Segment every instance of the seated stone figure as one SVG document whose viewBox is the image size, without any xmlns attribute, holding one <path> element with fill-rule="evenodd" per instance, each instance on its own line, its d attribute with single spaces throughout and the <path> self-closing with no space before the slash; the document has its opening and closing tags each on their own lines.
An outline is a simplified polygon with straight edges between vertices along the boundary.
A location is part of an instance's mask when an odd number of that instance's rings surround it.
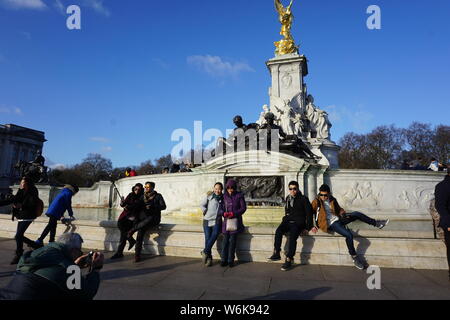
<svg viewBox="0 0 450 320">
<path fill-rule="evenodd" d="M 268 142 L 271 141 L 271 130 L 278 130 L 279 137 L 280 141 L 280 152 L 292 153 L 303 158 L 316 159 L 320 158 L 313 153 L 312 153 L 308 146 L 299 138 L 295 135 L 286 135 L 282 128 L 274 123 L 275 117 L 273 113 L 270 112 L 266 114 L 266 123 L 260 127 L 260 130 L 267 129 L 267 142 L 268 140 L 267 151 L 271 150 L 271 143 Z"/>
<path fill-rule="evenodd" d="M 313 154 L 307 145 L 296 135 L 287 135 L 279 125 L 275 124 L 275 115 L 271 112 L 267 112 L 265 115 L 265 123 L 261 125 L 253 123 L 247 125 L 243 123 L 242 117 L 238 115 L 233 118 L 233 122 L 236 126 L 232 134 L 227 139 L 219 137 L 216 149 L 211 152 L 212 158 L 221 152 L 224 154 L 231 150 L 235 152 L 246 150 L 250 150 L 263 149 L 268 151 L 272 151 L 272 133 L 277 130 L 277 137 L 273 137 L 278 140 L 280 152 L 291 153 L 302 158 L 314 159 L 315 160 L 320 158 Z M 254 136 L 249 130 L 255 130 Z M 245 137 L 240 137 L 240 135 L 245 135 Z M 251 139 L 255 139 L 255 141 L 251 141 Z"/>
</svg>

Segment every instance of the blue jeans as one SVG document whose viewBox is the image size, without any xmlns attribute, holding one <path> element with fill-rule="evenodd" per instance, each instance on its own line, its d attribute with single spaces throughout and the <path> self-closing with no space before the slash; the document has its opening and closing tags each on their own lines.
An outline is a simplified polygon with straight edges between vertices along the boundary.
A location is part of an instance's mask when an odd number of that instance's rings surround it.
<svg viewBox="0 0 450 320">
<path fill-rule="evenodd" d="M 222 253 L 221 260 L 224 262 L 233 263 L 235 258 L 236 245 L 237 239 L 238 234 L 236 232 L 235 234 L 225 233 L 224 235 Z"/>
<path fill-rule="evenodd" d="M 360 212 L 351 212 L 353 213 L 348 213 L 341 219 L 341 223 L 344 225 L 346 225 L 357 220 L 359 220 L 367 224 L 374 226 L 376 226 L 376 220 L 375 220 Z"/>
<path fill-rule="evenodd" d="M 353 256 L 356 255 L 356 252 L 353 241 L 353 235 L 351 231 L 345 226 L 354 221 L 359 220 L 366 223 L 371 225 L 376 226 L 376 220 L 373 219 L 359 212 L 354 212 L 352 213 L 346 214 L 343 218 L 337 221 L 330 226 L 329 230 L 337 233 L 346 238 L 346 242 L 349 252 L 349 254 Z"/>
<path fill-rule="evenodd" d="M 220 229 L 221 227 L 219 223 L 217 223 L 213 226 L 208 226 L 208 221 L 204 220 L 203 222 L 203 226 L 205 237 L 205 244 L 204 253 L 210 256 L 212 255 L 211 251 L 220 233 Z"/>
</svg>

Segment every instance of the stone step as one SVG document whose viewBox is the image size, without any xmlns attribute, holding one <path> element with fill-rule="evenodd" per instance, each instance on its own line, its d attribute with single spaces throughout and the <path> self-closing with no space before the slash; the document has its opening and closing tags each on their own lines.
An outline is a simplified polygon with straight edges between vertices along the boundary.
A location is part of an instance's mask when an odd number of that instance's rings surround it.
<svg viewBox="0 0 450 320">
<path fill-rule="evenodd" d="M 445 246 L 442 240 L 416 237 L 415 233 L 401 237 L 399 233 L 394 237 L 369 236 L 360 234 L 355 237 L 355 246 L 359 254 L 363 255 L 370 264 L 382 267 L 399 268 L 433 269 L 442 270 L 448 269 Z M 162 224 L 158 230 L 153 230 L 146 239 L 145 246 L 145 252 L 151 254 L 190 257 L 199 257 L 204 244 L 204 238 L 202 227 L 197 225 Z M 352 261 L 348 254 L 344 237 L 320 233 L 315 236 L 306 236 L 299 238 L 296 261 L 308 264 L 339 265 L 352 265 Z M 84 240 L 84 246 L 88 248 L 112 251 L 116 249 L 120 235 L 115 221 L 103 221 L 99 222 L 76 220 L 70 228 L 58 223 L 58 234 L 71 231 L 80 233 Z M 239 235 L 237 255 L 239 260 L 265 262 L 272 252 L 275 227 L 249 227 L 245 233 Z M 5 217 L 0 217 L 0 237 L 13 238 L 18 224 Z M 40 217 L 32 224 L 27 232 L 27 236 L 32 239 L 36 239 L 44 228 L 48 220 Z M 213 253 L 215 259 L 219 257 L 218 251 L 221 245 L 221 238 L 219 238 L 218 243 L 214 248 Z M 283 243 L 287 241 L 284 236 Z"/>
</svg>

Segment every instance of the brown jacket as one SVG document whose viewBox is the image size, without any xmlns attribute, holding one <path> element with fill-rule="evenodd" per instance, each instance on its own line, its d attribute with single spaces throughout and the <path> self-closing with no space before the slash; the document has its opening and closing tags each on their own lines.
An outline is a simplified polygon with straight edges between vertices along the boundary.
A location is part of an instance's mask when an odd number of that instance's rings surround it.
<svg viewBox="0 0 450 320">
<path fill-rule="evenodd" d="M 313 200 L 312 204 L 313 212 L 314 212 L 316 225 L 324 232 L 328 232 L 327 214 L 322 200 L 320 200 L 317 196 L 317 198 Z M 345 213 L 344 209 L 340 207 L 337 201 L 334 197 L 330 196 L 329 200 L 330 202 L 330 207 L 332 211 L 332 214 L 338 217 L 340 217 Z M 318 209 L 320 205 L 320 209 L 318 211 Z"/>
</svg>

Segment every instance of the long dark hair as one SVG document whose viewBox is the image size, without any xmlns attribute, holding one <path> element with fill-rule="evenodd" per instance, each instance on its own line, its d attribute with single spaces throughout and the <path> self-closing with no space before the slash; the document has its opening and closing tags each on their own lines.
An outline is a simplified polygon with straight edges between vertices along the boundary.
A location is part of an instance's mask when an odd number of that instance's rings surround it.
<svg viewBox="0 0 450 320">
<path fill-rule="evenodd" d="M 33 178 L 32 180 L 29 176 L 26 176 L 22 177 L 21 181 L 25 181 L 26 185 L 28 190 L 30 190 L 34 188 L 35 188 L 35 184 L 33 180 Z"/>
<path fill-rule="evenodd" d="M 132 191 L 132 193 L 138 197 L 142 196 L 144 192 L 144 188 L 142 184 L 141 183 L 137 183 L 133 186 Z M 140 187 L 140 190 L 138 194 L 135 194 L 134 191 L 136 187 Z"/>
</svg>

